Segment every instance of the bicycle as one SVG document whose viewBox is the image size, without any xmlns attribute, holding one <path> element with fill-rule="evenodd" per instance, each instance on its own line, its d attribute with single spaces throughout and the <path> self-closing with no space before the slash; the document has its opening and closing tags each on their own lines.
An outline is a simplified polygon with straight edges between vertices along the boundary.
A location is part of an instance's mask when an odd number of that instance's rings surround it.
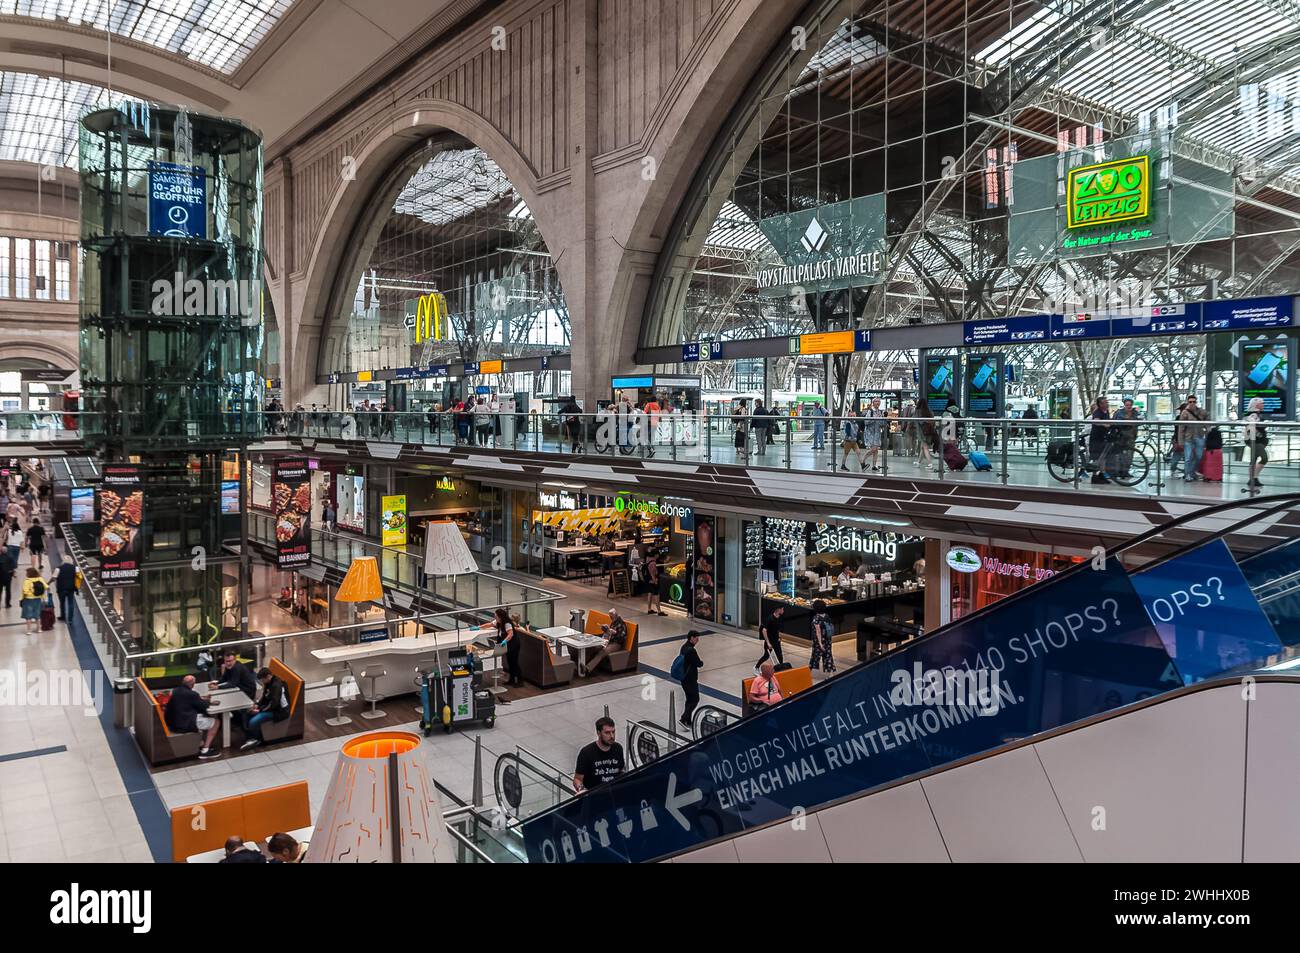
<svg viewBox="0 0 1300 953">
<path fill-rule="evenodd" d="M 1125 487 L 1133 487 L 1143 482 L 1149 474 L 1152 466 L 1152 459 L 1148 454 L 1148 443 L 1135 445 L 1127 470 L 1119 472 L 1103 471 L 1098 462 L 1089 453 L 1087 440 L 1082 436 L 1073 441 L 1068 438 L 1059 438 L 1050 442 L 1048 447 L 1047 464 L 1048 471 L 1054 479 L 1064 483 L 1072 483 L 1086 475 L 1090 477 L 1103 472 L 1110 482 Z M 1100 462 L 1104 462 L 1113 454 L 1119 452 L 1112 441 L 1108 441 L 1100 456 Z"/>
</svg>

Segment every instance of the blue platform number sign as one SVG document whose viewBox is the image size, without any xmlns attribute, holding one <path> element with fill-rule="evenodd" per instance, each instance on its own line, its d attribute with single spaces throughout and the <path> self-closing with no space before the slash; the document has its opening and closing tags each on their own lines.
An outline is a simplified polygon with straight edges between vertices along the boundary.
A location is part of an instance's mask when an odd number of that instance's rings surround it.
<svg viewBox="0 0 1300 953">
<path fill-rule="evenodd" d="M 176 238 L 205 239 L 206 235 L 206 181 L 202 168 L 163 162 L 149 161 L 148 167 L 149 211 L 149 234 Z"/>
<path fill-rule="evenodd" d="M 963 620 L 933 638 L 916 640 L 887 659 L 856 668 L 692 745 L 667 754 L 631 774 L 526 820 L 522 831 L 530 862 L 644 862 L 741 832 L 953 761 L 1180 686 L 1182 681 L 1124 570 L 1113 559 L 1104 570 L 1077 571 L 1034 588 L 1035 597 L 1014 598 Z"/>
</svg>

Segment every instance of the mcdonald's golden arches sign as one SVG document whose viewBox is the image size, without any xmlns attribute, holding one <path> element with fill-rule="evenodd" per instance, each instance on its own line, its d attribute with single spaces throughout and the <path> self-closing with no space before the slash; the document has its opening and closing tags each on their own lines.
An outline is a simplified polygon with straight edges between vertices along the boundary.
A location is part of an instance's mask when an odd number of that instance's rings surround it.
<svg viewBox="0 0 1300 953">
<path fill-rule="evenodd" d="M 416 343 L 428 340 L 445 340 L 449 338 L 449 319 L 446 298 L 442 293 L 432 292 L 417 299 L 415 312 L 414 339 Z"/>
</svg>

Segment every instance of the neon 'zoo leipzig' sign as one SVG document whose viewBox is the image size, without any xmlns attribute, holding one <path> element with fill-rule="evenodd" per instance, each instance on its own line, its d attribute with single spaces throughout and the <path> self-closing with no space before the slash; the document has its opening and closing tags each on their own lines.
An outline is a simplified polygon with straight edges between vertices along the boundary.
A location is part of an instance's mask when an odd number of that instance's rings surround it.
<svg viewBox="0 0 1300 953">
<path fill-rule="evenodd" d="M 1141 155 L 1072 169 L 1068 172 L 1066 189 L 1067 209 L 1067 227 L 1071 229 L 1096 227 L 1148 217 L 1150 207 L 1150 155 Z"/>
</svg>

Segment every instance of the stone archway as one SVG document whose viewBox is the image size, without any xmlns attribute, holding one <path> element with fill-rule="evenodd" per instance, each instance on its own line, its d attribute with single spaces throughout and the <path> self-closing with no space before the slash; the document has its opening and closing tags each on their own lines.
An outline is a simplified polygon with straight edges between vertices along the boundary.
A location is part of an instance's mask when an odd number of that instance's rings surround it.
<svg viewBox="0 0 1300 953">
<path fill-rule="evenodd" d="M 321 353 L 337 315 L 341 294 L 350 294 L 344 274 L 360 230 L 376 211 L 369 203 L 388 176 L 424 142 L 440 133 L 454 132 L 485 152 L 501 169 L 529 207 L 554 262 L 563 289 L 581 277 L 570 273 L 563 252 L 563 234 L 551 221 L 557 207 L 556 192 L 538 187 L 538 176 L 529 162 L 486 119 L 459 105 L 442 101 L 405 104 L 376 124 L 348 159 L 352 179 L 340 183 L 321 218 L 322 224 L 299 277 L 291 289 L 282 288 L 277 296 L 282 328 L 282 374 L 293 383 L 295 394 L 304 395 L 316 385 L 317 377 L 329 370 L 321 365 Z"/>
</svg>

